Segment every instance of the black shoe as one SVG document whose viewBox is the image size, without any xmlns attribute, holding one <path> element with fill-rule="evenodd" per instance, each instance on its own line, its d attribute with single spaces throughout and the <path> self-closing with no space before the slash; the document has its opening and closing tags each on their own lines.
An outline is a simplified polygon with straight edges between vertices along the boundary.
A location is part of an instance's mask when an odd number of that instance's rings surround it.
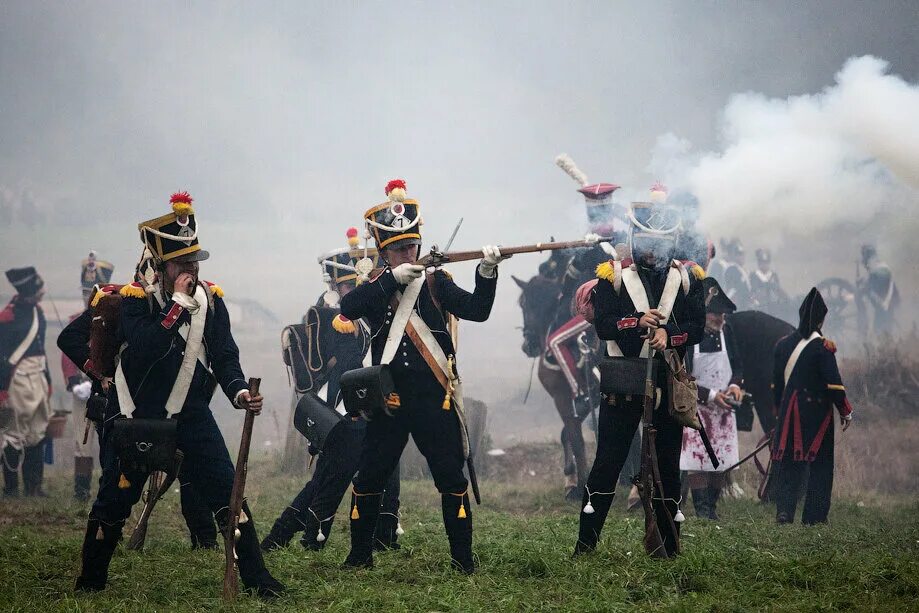
<svg viewBox="0 0 919 613">
<path fill-rule="evenodd" d="M 793 518 L 786 513 L 782 512 L 778 512 L 776 518 L 776 523 L 780 525 L 789 524 L 793 524 Z"/>
<path fill-rule="evenodd" d="M 475 564 L 472 551 L 472 518 L 470 502 L 467 493 L 461 495 L 451 494 L 442 494 L 442 512 L 451 552 L 451 566 L 463 574 L 471 574 L 475 572 Z"/>
<path fill-rule="evenodd" d="M 244 502 L 243 509 L 248 520 L 238 526 L 240 536 L 236 543 L 236 551 L 240 579 L 247 591 L 265 599 L 273 599 L 284 591 L 285 587 L 271 575 L 265 566 L 257 535 L 253 517 L 248 505 Z M 218 522 L 225 532 L 227 524 L 228 512 L 225 508 L 218 516 Z"/>
<path fill-rule="evenodd" d="M 582 543 L 581 541 L 577 541 L 575 545 L 573 553 L 571 558 L 576 558 L 580 556 L 594 552 L 596 548 L 595 544 L 593 545 Z"/>
<path fill-rule="evenodd" d="M 122 529 L 122 524 L 108 525 L 96 519 L 88 520 L 81 554 L 82 570 L 75 584 L 75 591 L 101 591 L 106 587 L 109 566 L 117 544 L 121 537 Z"/>
<path fill-rule="evenodd" d="M 382 493 L 362 494 L 352 493 L 350 517 L 351 539 L 351 548 L 347 557 L 343 564 L 344 568 L 373 568 L 373 546 L 374 534 L 380 512 Z"/>
<path fill-rule="evenodd" d="M 264 600 L 273 600 L 281 596 L 286 590 L 285 586 L 277 580 L 265 569 L 263 573 L 253 580 L 251 579 L 244 583 L 246 591 Z"/>
</svg>

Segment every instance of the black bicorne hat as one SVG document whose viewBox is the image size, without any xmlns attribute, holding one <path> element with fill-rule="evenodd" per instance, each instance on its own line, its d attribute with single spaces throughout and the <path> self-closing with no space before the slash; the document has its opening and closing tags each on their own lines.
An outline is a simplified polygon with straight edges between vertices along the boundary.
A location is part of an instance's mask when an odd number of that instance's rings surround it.
<svg viewBox="0 0 919 613">
<path fill-rule="evenodd" d="M 398 243 L 402 245 L 421 245 L 420 227 L 422 223 L 419 203 L 415 200 L 406 198 L 406 188 L 404 180 L 397 179 L 389 182 L 384 190 L 389 200 L 367 210 L 364 215 L 369 237 L 374 239 L 376 247 L 380 250 Z"/>
<path fill-rule="evenodd" d="M 819 332 L 828 312 L 828 308 L 822 296 L 817 288 L 813 287 L 807 295 L 801 305 L 799 309 L 800 322 L 798 327 L 798 331 L 803 338 L 809 338 L 812 333 L 816 331 Z"/>
<path fill-rule="evenodd" d="M 734 313 L 737 309 L 736 305 L 725 293 L 720 286 L 717 280 L 707 275 L 702 281 L 706 311 L 708 313 L 727 314 Z"/>
<path fill-rule="evenodd" d="M 5 273 L 6 277 L 16 290 L 19 295 L 23 297 L 35 296 L 44 286 L 43 280 L 34 267 L 30 266 L 28 267 L 8 269 Z"/>
</svg>

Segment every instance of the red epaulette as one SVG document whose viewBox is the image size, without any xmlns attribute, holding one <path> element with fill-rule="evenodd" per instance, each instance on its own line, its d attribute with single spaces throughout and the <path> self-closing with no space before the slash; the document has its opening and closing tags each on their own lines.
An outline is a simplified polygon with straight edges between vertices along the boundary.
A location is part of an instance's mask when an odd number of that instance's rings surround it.
<svg viewBox="0 0 919 613">
<path fill-rule="evenodd" d="M 0 312 L 0 323 L 8 323 L 14 321 L 13 300 Z"/>
<path fill-rule="evenodd" d="M 828 339 L 824 339 L 824 347 L 830 352 L 835 354 L 837 351 L 837 347 L 836 343 L 831 340 Z"/>
</svg>

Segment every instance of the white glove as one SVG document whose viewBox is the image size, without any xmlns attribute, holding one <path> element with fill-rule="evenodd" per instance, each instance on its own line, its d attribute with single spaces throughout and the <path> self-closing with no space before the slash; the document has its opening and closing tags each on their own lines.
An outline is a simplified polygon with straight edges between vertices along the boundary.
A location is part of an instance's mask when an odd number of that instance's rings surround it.
<svg viewBox="0 0 919 613">
<path fill-rule="evenodd" d="M 584 236 L 584 241 L 589 244 L 593 245 L 599 243 L 602 237 L 598 234 L 594 233 L 589 233 Z"/>
<path fill-rule="evenodd" d="M 483 258 L 480 263 L 479 268 L 479 274 L 485 278 L 494 278 L 496 274 L 496 270 L 499 263 L 511 256 L 502 256 L 497 246 L 488 245 L 482 248 Z"/>
<path fill-rule="evenodd" d="M 401 285 L 406 285 L 422 276 L 425 266 L 407 263 L 404 263 L 391 270 L 397 283 Z"/>
<path fill-rule="evenodd" d="M 79 401 L 83 402 L 87 401 L 91 394 L 92 383 L 89 381 L 85 381 L 73 386 L 71 390 L 73 394 Z"/>
</svg>

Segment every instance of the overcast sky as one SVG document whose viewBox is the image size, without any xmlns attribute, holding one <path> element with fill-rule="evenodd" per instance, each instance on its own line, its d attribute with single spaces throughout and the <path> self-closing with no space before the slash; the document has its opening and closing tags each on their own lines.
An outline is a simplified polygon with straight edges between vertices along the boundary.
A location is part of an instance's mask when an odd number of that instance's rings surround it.
<svg viewBox="0 0 919 613">
<path fill-rule="evenodd" d="M 457 248 L 579 237 L 585 230 L 582 204 L 574 183 L 553 165 L 554 155 L 567 151 L 592 180 L 622 183 L 624 194 L 641 192 L 658 178 L 647 171 L 656 140 L 670 132 L 704 150 L 718 150 L 721 115 L 733 93 L 754 92 L 779 99 L 823 90 L 850 57 L 871 54 L 889 62 L 889 72 L 914 85 L 919 79 L 919 5 L 915 2 L 403 2 L 57 2 L 6 0 L 0 8 L 0 267 L 38 263 L 54 294 L 75 293 L 79 259 L 92 247 L 116 263 L 118 279 L 126 279 L 139 253 L 136 222 L 167 213 L 170 192 L 187 189 L 195 197 L 203 244 L 212 254 L 201 275 L 224 285 L 229 295 L 255 295 L 285 320 L 295 320 L 322 289 L 316 255 L 344 244 L 344 229 L 359 224 L 363 210 L 382 201 L 385 182 L 399 176 L 422 204 L 427 242 L 444 242 L 459 217 L 466 217 Z M 521 256 L 506 264 L 494 318 L 482 326 L 465 326 L 466 352 L 488 352 L 524 379 L 529 366 L 519 351 L 517 290 L 505 274 L 532 275 L 541 258 Z M 839 259 L 850 272 L 855 248 L 838 237 L 818 238 L 804 251 L 817 262 Z M 825 277 L 823 268 L 797 280 L 789 270 L 789 283 L 803 286 Z M 457 267 L 460 284 L 471 286 L 471 268 Z M 898 270 L 907 287 L 916 273 Z"/>
</svg>

